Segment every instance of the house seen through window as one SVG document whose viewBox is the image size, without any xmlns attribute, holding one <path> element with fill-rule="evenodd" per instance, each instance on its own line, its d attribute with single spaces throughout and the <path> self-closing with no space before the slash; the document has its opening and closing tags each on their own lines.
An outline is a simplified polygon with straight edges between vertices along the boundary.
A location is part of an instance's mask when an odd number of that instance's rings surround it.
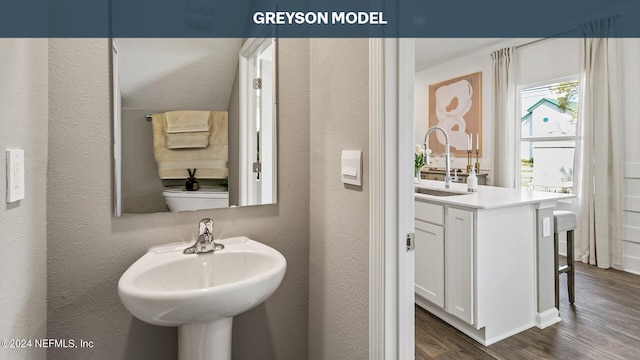
<svg viewBox="0 0 640 360">
<path fill-rule="evenodd" d="M 523 188 L 531 190 L 571 193 L 573 186 L 573 164 L 575 148 L 578 102 L 578 81 L 574 80 L 552 82 L 542 85 L 520 88 L 520 106 L 521 112 L 520 125 L 520 183 Z"/>
</svg>

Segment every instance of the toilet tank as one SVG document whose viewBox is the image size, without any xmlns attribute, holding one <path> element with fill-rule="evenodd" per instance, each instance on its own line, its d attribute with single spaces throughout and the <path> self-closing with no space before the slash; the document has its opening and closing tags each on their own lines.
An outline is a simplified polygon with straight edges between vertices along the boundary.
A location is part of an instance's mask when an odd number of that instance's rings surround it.
<svg viewBox="0 0 640 360">
<path fill-rule="evenodd" d="M 168 187 L 162 192 L 170 211 L 189 211 L 205 209 L 222 208 L 227 208 L 229 205 L 229 194 L 224 187 L 210 187 L 204 186 L 196 191 L 186 191 L 183 187 L 179 186 L 180 187 Z"/>
</svg>

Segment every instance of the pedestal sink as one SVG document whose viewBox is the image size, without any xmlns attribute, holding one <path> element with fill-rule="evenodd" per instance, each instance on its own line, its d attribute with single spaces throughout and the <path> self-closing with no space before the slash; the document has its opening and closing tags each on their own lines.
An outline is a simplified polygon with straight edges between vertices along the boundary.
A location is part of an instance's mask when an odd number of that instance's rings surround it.
<svg viewBox="0 0 640 360">
<path fill-rule="evenodd" d="M 224 249 L 205 254 L 182 254 L 186 244 L 171 244 L 152 248 L 128 268 L 119 280 L 118 291 L 121 301 L 130 313 L 142 321 L 155 325 L 179 328 L 179 360 L 231 359 L 231 333 L 233 317 L 258 305 L 271 296 L 281 283 L 286 269 L 286 260 L 277 250 L 245 237 L 237 237 L 217 241 L 224 245 Z"/>
</svg>

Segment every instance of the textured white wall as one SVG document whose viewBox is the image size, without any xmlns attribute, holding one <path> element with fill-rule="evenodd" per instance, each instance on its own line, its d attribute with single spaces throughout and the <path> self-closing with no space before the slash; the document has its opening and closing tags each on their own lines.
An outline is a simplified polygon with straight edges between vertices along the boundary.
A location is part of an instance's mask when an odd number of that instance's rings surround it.
<svg viewBox="0 0 640 360">
<path fill-rule="evenodd" d="M 49 39 L 49 104 L 50 130 L 47 202 L 48 228 L 48 336 L 54 338 L 70 338 L 90 340 L 96 344 L 93 349 L 49 349 L 49 359 L 177 359 L 177 333 L 175 329 L 148 325 L 133 318 L 121 304 L 117 294 L 117 281 L 126 268 L 152 246 L 192 237 L 199 220 L 204 217 L 215 218 L 217 236 L 246 235 L 280 250 L 288 261 L 286 277 L 277 292 L 262 305 L 234 319 L 233 359 L 304 359 L 307 355 L 309 248 L 309 41 L 304 39 L 281 39 L 279 51 L 279 196 L 277 205 L 206 211 L 125 216 L 118 218 L 112 217 L 111 131 L 109 61 L 110 48 L 108 39 Z"/>
<path fill-rule="evenodd" d="M 0 167 L 0 255 L 0 339 L 41 339 L 46 337 L 46 249 L 46 202 L 47 150 L 47 115 L 48 111 L 47 92 L 47 39 L 0 39 L 0 156 L 2 160 Z M 6 203 L 6 162 L 5 152 L 7 148 L 23 148 L 25 157 L 25 198 L 19 202 Z M 45 359 L 46 350 L 33 348 L 0 349 L 0 359 Z"/>
<path fill-rule="evenodd" d="M 310 220 L 311 241 L 310 249 L 309 332 L 309 359 L 368 359 L 368 272 L 369 240 L 368 227 L 369 199 L 368 158 L 368 130 L 369 120 L 368 105 L 368 39 L 311 39 L 311 165 Z M 364 150 L 363 188 L 342 185 L 340 174 L 341 150 Z"/>
</svg>

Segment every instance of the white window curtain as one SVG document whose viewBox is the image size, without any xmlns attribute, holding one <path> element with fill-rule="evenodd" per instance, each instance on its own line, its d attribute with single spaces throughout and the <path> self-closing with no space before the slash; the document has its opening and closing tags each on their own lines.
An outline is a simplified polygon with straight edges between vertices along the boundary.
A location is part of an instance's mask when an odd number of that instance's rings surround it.
<svg viewBox="0 0 640 360">
<path fill-rule="evenodd" d="M 492 185 L 497 186 L 515 188 L 516 182 L 515 167 L 516 161 L 515 157 L 516 151 L 515 143 L 516 105 L 515 91 L 516 85 L 516 73 L 515 69 L 516 59 L 516 48 L 514 47 L 499 49 L 491 54 L 493 62 L 493 89 L 494 109 L 493 174 Z"/>
<path fill-rule="evenodd" d="M 578 117 L 574 171 L 576 198 L 574 202 L 574 209 L 578 217 L 578 227 L 576 231 L 575 252 L 579 260 L 603 268 L 613 267 L 621 270 L 621 201 L 622 177 L 620 99 L 617 46 L 615 35 L 617 18 L 612 17 L 586 24 L 580 27 L 585 36 L 581 43 L 579 91 L 580 95 Z"/>
</svg>

